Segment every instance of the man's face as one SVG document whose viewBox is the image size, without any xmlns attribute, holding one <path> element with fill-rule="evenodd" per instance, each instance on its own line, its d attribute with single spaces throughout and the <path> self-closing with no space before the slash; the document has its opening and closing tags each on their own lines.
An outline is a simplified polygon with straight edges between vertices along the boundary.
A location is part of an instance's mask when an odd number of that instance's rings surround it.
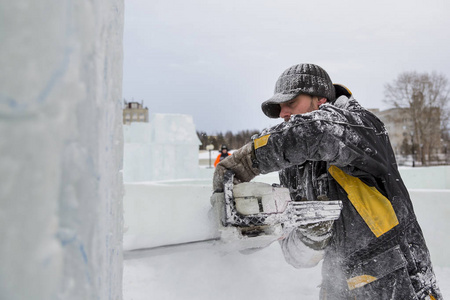
<svg viewBox="0 0 450 300">
<path fill-rule="evenodd" d="M 309 95 L 301 94 L 293 99 L 287 102 L 280 104 L 281 109 L 280 114 L 280 118 L 282 118 L 286 121 L 289 121 L 291 115 L 302 114 L 316 110 L 318 110 L 320 105 L 326 102 L 326 98 L 320 98 L 311 96 Z"/>
</svg>

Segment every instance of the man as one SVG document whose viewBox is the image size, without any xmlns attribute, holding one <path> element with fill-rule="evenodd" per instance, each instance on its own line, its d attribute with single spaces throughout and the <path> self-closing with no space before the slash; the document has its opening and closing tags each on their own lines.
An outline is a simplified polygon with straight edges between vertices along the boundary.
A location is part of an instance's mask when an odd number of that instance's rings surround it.
<svg viewBox="0 0 450 300">
<path fill-rule="evenodd" d="M 217 157 L 214 163 L 214 167 L 216 167 L 218 163 L 224 159 L 225 158 L 229 156 L 231 154 L 228 151 L 228 147 L 226 145 L 222 145 L 221 148 L 220 153 Z"/>
<path fill-rule="evenodd" d="M 314 265 L 305 260 L 310 252 L 323 253 L 321 299 L 442 299 L 432 267 L 429 254 L 420 228 L 417 222 L 407 190 L 401 179 L 387 133 L 382 122 L 374 115 L 360 106 L 347 89 L 342 86 L 332 84 L 329 76 L 321 67 L 311 64 L 299 64 L 287 69 L 278 79 L 273 97 L 262 104 L 262 110 L 270 118 L 282 117 L 285 122 L 263 131 L 249 143 L 218 164 L 213 181 L 215 191 L 220 193 L 223 188 L 223 174 L 228 169 L 233 171 L 238 182 L 251 181 L 258 174 L 279 171 L 281 185 L 289 189 L 293 201 L 342 200 L 343 208 L 338 220 L 301 226 L 287 233 L 280 243 L 287 262 L 297 267 L 306 267 Z"/>
</svg>

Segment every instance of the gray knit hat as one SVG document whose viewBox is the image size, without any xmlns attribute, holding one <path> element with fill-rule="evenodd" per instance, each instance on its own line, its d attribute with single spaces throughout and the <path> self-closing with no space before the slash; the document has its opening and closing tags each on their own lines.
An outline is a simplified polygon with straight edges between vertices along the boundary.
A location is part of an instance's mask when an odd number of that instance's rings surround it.
<svg viewBox="0 0 450 300">
<path fill-rule="evenodd" d="M 278 79 L 275 88 L 274 96 L 268 100 L 262 103 L 262 110 L 269 118 L 278 118 L 281 110 L 279 103 L 289 102 L 300 94 L 307 94 L 313 96 L 323 97 L 327 98 L 328 102 L 333 102 L 335 99 L 335 90 L 331 80 L 326 71 L 319 66 L 312 64 L 299 64 L 291 67 L 284 71 Z"/>
</svg>

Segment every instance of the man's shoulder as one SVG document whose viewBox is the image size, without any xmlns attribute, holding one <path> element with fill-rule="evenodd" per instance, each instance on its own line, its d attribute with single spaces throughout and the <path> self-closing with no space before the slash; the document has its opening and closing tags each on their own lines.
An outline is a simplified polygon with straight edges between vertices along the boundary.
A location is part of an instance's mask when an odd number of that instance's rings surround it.
<svg viewBox="0 0 450 300">
<path fill-rule="evenodd" d="M 357 100 L 351 96 L 349 97 L 345 96 L 341 96 L 333 103 L 321 105 L 320 110 L 327 114 L 337 116 L 344 119 L 350 123 L 354 123 L 371 127 L 373 126 L 378 127 L 380 131 L 384 131 L 384 125 L 382 121 L 375 115 L 370 111 L 361 106 Z"/>
<path fill-rule="evenodd" d="M 332 108 L 330 109 L 336 108 L 340 110 L 353 111 L 366 111 L 353 96 L 349 96 L 349 97 L 345 96 L 341 96 L 334 101 L 334 102 L 327 105 L 323 108 Z"/>
<path fill-rule="evenodd" d="M 362 106 L 360 104 L 353 96 L 348 97 L 342 96 L 332 103 L 326 103 L 320 107 L 320 110 L 331 112 L 346 116 L 350 116 L 362 118 L 368 117 L 371 118 L 374 116 L 373 113 Z"/>
</svg>

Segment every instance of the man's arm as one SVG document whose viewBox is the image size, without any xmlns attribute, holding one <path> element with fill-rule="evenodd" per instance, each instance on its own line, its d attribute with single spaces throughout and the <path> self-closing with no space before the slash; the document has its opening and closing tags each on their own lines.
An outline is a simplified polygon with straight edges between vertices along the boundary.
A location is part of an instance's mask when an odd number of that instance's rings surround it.
<svg viewBox="0 0 450 300">
<path fill-rule="evenodd" d="M 353 115 L 347 111 L 347 115 L 329 105 L 327 108 L 301 115 L 295 115 L 289 121 L 263 131 L 254 141 L 255 149 L 255 156 L 258 163 L 258 167 L 262 173 L 267 173 L 281 170 L 294 165 L 299 165 L 308 160 L 313 161 L 325 161 L 337 166 L 354 166 L 362 170 L 366 170 L 372 173 L 385 173 L 387 164 L 384 145 L 388 142 L 386 134 L 377 131 L 370 121 L 360 118 L 358 114 Z"/>
<path fill-rule="evenodd" d="M 286 261 L 288 263 L 296 268 L 308 268 L 316 266 L 323 258 L 324 254 L 324 250 L 315 250 L 309 247 L 304 243 L 300 237 L 301 233 L 294 229 L 289 233 L 288 233 L 284 239 L 279 240 L 280 245 Z"/>
</svg>

